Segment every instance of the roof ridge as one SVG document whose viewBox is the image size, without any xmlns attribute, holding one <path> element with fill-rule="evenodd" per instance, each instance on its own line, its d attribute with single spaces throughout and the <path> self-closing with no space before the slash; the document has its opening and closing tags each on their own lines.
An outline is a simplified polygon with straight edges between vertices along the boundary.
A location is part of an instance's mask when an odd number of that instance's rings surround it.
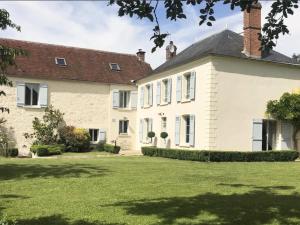
<svg viewBox="0 0 300 225">
<path fill-rule="evenodd" d="M 119 55 L 136 56 L 135 54 L 125 53 L 115 52 L 107 51 L 96 49 L 88 48 L 73 46 L 66 45 L 54 44 L 47 43 L 43 42 L 39 42 L 24 40 L 8 38 L 2 38 L 1 36 L 0 40 L 4 40 L 11 41 L 20 42 L 32 44 L 37 44 L 58 47 L 73 49 L 83 50 L 99 52 L 100 53 L 118 54 Z"/>
</svg>

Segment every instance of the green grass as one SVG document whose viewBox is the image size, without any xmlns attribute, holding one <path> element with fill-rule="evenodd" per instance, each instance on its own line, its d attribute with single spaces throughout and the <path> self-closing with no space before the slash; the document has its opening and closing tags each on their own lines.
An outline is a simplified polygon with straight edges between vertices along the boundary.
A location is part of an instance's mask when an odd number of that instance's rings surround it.
<svg viewBox="0 0 300 225">
<path fill-rule="evenodd" d="M 213 224 L 226 225 L 232 224 L 239 225 L 279 224 L 286 225 L 300 225 L 300 163 L 296 162 L 290 163 L 203 163 L 156 158 L 138 157 L 100 157 L 92 159 L 0 159 L 0 213 L 7 214 L 10 219 L 17 219 L 19 225 L 102 225 L 107 224 L 122 225 L 126 224 L 141 225 L 147 224 L 158 225 L 167 225 L 171 224 L 186 225 L 194 224 L 201 225 Z"/>
</svg>

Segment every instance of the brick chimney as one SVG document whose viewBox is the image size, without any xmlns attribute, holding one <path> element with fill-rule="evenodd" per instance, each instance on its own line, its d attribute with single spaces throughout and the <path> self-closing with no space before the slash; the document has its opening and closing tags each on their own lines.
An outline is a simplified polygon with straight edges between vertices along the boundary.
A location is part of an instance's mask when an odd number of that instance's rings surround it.
<svg viewBox="0 0 300 225">
<path fill-rule="evenodd" d="M 256 58 L 261 58 L 262 54 L 261 50 L 260 49 L 261 45 L 261 41 L 259 39 L 259 35 L 261 32 L 261 10 L 262 6 L 259 2 L 252 4 L 251 9 L 249 13 L 247 9 L 245 9 L 244 14 L 244 48 L 243 53 L 249 57 Z"/>
<path fill-rule="evenodd" d="M 139 61 L 144 62 L 145 60 L 145 51 L 144 51 L 141 49 L 140 48 L 136 54 Z"/>
<path fill-rule="evenodd" d="M 177 47 L 173 44 L 173 41 L 170 41 L 169 45 L 166 47 L 166 61 L 167 61 L 174 57 L 175 56 L 176 56 Z"/>
</svg>

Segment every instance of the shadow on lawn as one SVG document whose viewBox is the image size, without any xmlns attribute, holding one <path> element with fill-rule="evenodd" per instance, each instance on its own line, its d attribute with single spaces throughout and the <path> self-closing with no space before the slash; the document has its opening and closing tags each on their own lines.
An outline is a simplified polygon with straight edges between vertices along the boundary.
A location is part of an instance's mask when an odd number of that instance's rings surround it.
<svg viewBox="0 0 300 225">
<path fill-rule="evenodd" d="M 51 215 L 53 216 L 42 217 L 29 219 L 23 220 L 18 220 L 17 223 L 19 225 L 126 225 L 122 223 L 111 223 L 99 221 L 95 221 L 91 222 L 83 220 L 71 221 L 69 219 L 65 218 L 60 215 Z"/>
<path fill-rule="evenodd" d="M 23 178 L 40 178 L 38 177 L 47 178 L 56 178 L 71 177 L 73 178 L 85 176 L 86 177 L 101 176 L 105 175 L 110 171 L 106 169 L 99 166 L 93 166 L 85 164 L 53 164 L 49 165 L 37 164 L 0 164 L 0 180 L 22 179 Z"/>
<path fill-rule="evenodd" d="M 166 225 L 175 224 L 186 225 L 190 224 L 205 225 L 211 224 L 228 225 L 256 225 L 269 224 L 300 225 L 300 193 L 295 193 L 288 195 L 275 193 L 267 189 L 268 190 L 254 190 L 247 193 L 239 194 L 224 195 L 216 193 L 208 193 L 200 195 L 188 197 L 175 197 L 125 202 L 118 203 L 112 206 L 119 206 L 124 208 L 128 214 L 143 216 L 156 216 L 160 222 L 154 224 Z"/>
</svg>

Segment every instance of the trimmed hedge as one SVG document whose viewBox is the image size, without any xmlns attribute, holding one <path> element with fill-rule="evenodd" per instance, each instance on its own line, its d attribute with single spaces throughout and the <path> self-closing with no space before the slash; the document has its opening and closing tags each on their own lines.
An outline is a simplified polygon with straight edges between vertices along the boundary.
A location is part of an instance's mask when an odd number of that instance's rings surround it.
<svg viewBox="0 0 300 225">
<path fill-rule="evenodd" d="M 32 145 L 30 149 L 30 151 L 38 156 L 43 156 L 60 155 L 64 151 L 65 147 L 64 145 Z"/>
<path fill-rule="evenodd" d="M 0 149 L 0 155 L 6 157 L 17 157 L 18 155 L 18 149 L 16 148 L 9 148 L 6 153 L 4 149 Z"/>
<path fill-rule="evenodd" d="M 104 146 L 104 151 L 106 152 L 115 153 L 113 154 L 118 154 L 121 148 L 120 146 L 117 146 L 109 144 L 104 144 L 103 148 Z"/>
<path fill-rule="evenodd" d="M 150 147 L 142 147 L 142 151 L 143 155 L 147 156 L 156 157 L 161 157 L 174 159 L 207 162 L 256 162 L 263 161 L 274 162 L 295 161 L 299 156 L 299 152 L 290 150 L 282 151 L 269 151 L 255 152 L 219 151 L 190 150 L 174 149 L 170 149 Z"/>
</svg>

